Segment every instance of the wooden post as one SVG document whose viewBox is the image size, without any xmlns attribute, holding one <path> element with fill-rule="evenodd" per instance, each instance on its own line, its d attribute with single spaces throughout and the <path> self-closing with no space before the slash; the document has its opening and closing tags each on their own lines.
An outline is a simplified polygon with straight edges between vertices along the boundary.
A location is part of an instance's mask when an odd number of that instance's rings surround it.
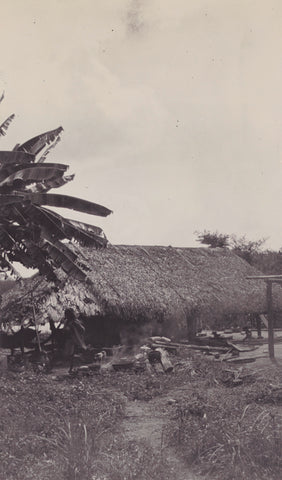
<svg viewBox="0 0 282 480">
<path fill-rule="evenodd" d="M 193 342 L 196 336 L 197 330 L 197 320 L 193 313 L 191 315 L 187 317 L 187 339 L 191 342 Z"/>
<path fill-rule="evenodd" d="M 273 361 L 275 357 L 274 352 L 274 342 L 273 321 L 273 315 L 272 294 L 272 283 L 271 281 L 267 281 L 267 303 L 268 331 L 268 338 L 269 358 Z"/>
<path fill-rule="evenodd" d="M 34 304 L 33 294 L 31 294 L 32 305 L 33 319 L 35 327 L 37 341 L 38 343 L 39 352 L 41 352 L 41 347 L 39 335 L 37 322 L 36 321 L 35 309 Z"/>
</svg>

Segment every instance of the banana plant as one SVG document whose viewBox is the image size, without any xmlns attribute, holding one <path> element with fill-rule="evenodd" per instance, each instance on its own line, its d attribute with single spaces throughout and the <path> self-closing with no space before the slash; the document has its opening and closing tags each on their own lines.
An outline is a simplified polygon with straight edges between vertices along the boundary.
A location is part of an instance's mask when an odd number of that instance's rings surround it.
<svg viewBox="0 0 282 480">
<path fill-rule="evenodd" d="M 72 220 L 62 216 L 48 207 L 59 207 L 103 217 L 108 216 L 112 211 L 104 206 L 75 197 L 48 192 L 52 189 L 58 188 L 73 180 L 74 175 L 67 175 L 68 165 L 57 163 L 51 163 L 45 162 L 47 156 L 60 140 L 63 128 L 59 127 L 55 129 L 36 136 L 22 144 L 17 144 L 12 151 L 0 151 L 0 271 L 17 275 L 13 262 L 19 262 L 27 268 L 34 268 L 51 280 L 57 280 L 56 270 L 60 268 L 66 273 L 80 280 L 85 280 L 87 273 L 87 266 L 83 264 L 66 241 L 77 242 L 82 245 L 104 248 L 108 242 L 103 230 L 99 227 Z M 11 115 L 0 127 L 0 136 L 5 134 L 15 115 Z M 0 104 L 3 99 L 3 94 L 0 98 Z"/>
</svg>

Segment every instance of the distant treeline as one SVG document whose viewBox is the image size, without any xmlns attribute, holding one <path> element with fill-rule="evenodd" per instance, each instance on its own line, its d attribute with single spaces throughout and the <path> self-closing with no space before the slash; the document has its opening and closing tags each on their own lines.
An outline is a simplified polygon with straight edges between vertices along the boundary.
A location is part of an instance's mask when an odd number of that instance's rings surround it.
<svg viewBox="0 0 282 480">
<path fill-rule="evenodd" d="M 212 248 L 228 248 L 234 252 L 237 255 L 245 260 L 251 265 L 265 274 L 282 274 L 282 248 L 278 251 L 268 250 L 264 250 L 263 247 L 266 241 L 265 238 L 254 241 L 248 240 L 245 236 L 239 237 L 235 235 L 223 234 L 216 232 L 212 232 L 205 230 L 202 232 L 195 232 L 197 237 L 197 241 Z"/>
</svg>

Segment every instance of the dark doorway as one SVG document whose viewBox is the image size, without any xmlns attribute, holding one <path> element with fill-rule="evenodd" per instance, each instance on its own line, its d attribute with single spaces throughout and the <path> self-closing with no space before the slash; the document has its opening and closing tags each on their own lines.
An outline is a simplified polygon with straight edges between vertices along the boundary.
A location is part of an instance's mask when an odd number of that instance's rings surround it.
<svg viewBox="0 0 282 480">
<path fill-rule="evenodd" d="M 107 347 L 111 347 L 120 344 L 120 332 L 119 323 L 117 319 L 111 316 L 102 316 L 98 315 L 96 316 L 86 317 L 82 317 L 85 327 L 85 339 L 86 345 L 91 345 L 98 348 Z"/>
</svg>

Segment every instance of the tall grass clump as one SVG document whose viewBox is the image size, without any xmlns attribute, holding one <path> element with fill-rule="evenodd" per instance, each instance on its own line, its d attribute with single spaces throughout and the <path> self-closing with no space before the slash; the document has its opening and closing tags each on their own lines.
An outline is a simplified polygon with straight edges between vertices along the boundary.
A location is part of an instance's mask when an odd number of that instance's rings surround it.
<svg viewBox="0 0 282 480">
<path fill-rule="evenodd" d="M 217 377 L 214 386 L 209 385 L 204 381 L 195 384 L 193 390 L 178 402 L 171 418 L 170 424 L 167 428 L 167 436 L 169 444 L 174 446 L 188 465 L 201 473 L 217 480 L 234 480 L 240 478 L 247 480 L 260 479 L 280 480 L 282 464 L 282 413 L 277 404 L 269 405 L 269 395 L 266 402 L 261 401 L 265 398 L 265 392 L 269 392 L 269 380 L 262 381 L 258 378 L 251 383 L 231 388 L 220 384 L 220 377 Z"/>
<path fill-rule="evenodd" d="M 0 478 L 7 480 L 65 480 L 92 480 L 97 467 L 100 454 L 117 428 L 123 416 L 124 406 L 124 398 L 119 394 L 102 388 L 98 390 L 94 381 L 53 381 L 47 376 L 25 373 L 20 375 L 9 375 L 5 377 L 0 377 L 1 397 L 1 426 L 0 448 L 2 460 L 0 467 Z"/>
</svg>

